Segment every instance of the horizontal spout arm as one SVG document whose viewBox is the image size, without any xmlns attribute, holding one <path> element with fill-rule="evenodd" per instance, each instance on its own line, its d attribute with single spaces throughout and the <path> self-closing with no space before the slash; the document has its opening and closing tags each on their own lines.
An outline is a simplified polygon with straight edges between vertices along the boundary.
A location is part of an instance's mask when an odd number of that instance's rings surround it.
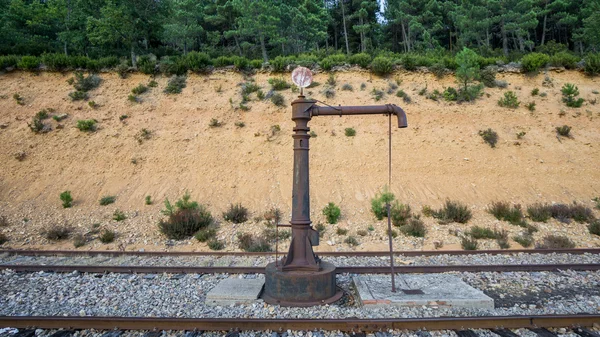
<svg viewBox="0 0 600 337">
<path fill-rule="evenodd" d="M 353 115 L 361 115 L 382 114 L 386 115 L 391 114 L 396 115 L 398 119 L 398 128 L 404 128 L 408 127 L 406 115 L 402 108 L 393 104 L 387 104 L 385 105 L 363 106 L 346 106 L 328 107 L 312 106 L 310 110 L 312 116 L 318 116 L 320 115 L 325 116 L 330 115 L 334 116 Z"/>
</svg>

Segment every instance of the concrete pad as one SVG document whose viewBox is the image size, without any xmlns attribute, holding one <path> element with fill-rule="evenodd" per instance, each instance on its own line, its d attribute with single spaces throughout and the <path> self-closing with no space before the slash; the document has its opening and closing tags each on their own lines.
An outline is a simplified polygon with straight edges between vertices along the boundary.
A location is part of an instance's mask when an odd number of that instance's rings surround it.
<svg viewBox="0 0 600 337">
<path fill-rule="evenodd" d="M 358 275 L 353 277 L 353 281 L 358 293 L 360 303 L 364 306 L 385 306 L 414 307 L 418 306 L 437 307 L 444 307 L 494 309 L 494 300 L 487 296 L 481 291 L 470 286 L 455 276 L 442 274 L 405 274 L 396 276 L 396 293 L 391 292 L 391 275 Z"/>
<path fill-rule="evenodd" d="M 257 300 L 261 293 L 264 283 L 264 279 L 247 279 L 229 278 L 220 281 L 218 285 L 208 292 L 205 302 L 206 305 L 217 305 L 221 306 L 235 304 L 245 304 L 252 303 Z"/>
</svg>

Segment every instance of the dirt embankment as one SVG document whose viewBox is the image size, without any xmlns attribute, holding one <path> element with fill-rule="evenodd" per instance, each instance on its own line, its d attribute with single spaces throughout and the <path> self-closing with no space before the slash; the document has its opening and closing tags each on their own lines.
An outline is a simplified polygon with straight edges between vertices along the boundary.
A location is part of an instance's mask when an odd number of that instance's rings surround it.
<svg viewBox="0 0 600 337">
<path fill-rule="evenodd" d="M 165 240 L 156 227 L 164 198 L 175 200 L 188 189 L 195 200 L 205 204 L 218 218 L 230 203 L 243 203 L 255 218 L 271 207 L 279 207 L 289 220 L 292 180 L 292 125 L 289 103 L 298 94 L 285 90 L 286 108 L 277 108 L 269 101 L 258 101 L 252 93 L 249 112 L 232 108 L 241 102 L 240 85 L 244 77 L 234 72 L 217 72 L 207 76 L 190 75 L 181 95 L 164 95 L 167 78 L 157 77 L 158 87 L 140 96 L 141 104 L 126 100 L 133 86 L 150 81 L 148 76 L 137 74 L 121 80 L 116 74 L 100 74 L 104 82 L 89 95 L 99 106 L 93 109 L 84 101 L 73 103 L 67 94 L 74 89 L 66 81 L 73 74 L 16 72 L 0 75 L 0 175 L 0 215 L 6 215 L 11 225 L 3 230 L 12 240 L 3 246 L 22 248 L 38 246 L 72 248 L 72 243 L 50 244 L 39 234 L 47 225 L 66 222 L 85 234 L 95 223 L 118 232 L 116 243 L 103 246 L 96 240 L 81 248 L 163 249 Z M 410 128 L 393 130 L 393 194 L 418 212 L 424 204 L 437 208 L 447 199 L 462 201 L 471 207 L 475 218 L 467 225 L 439 225 L 434 219 L 424 218 L 429 232 L 424 240 L 398 236 L 397 248 L 408 249 L 431 248 L 434 241 L 443 241 L 446 248 L 456 248 L 460 239 L 448 234 L 448 229 L 467 230 L 471 225 L 504 228 L 517 235 L 521 229 L 496 220 L 484 210 L 491 201 L 504 201 L 524 205 L 540 202 L 577 202 L 593 208 L 592 198 L 600 195 L 600 106 L 588 102 L 599 98 L 600 82 L 575 72 L 550 73 L 554 87 L 542 87 L 544 75 L 529 77 L 521 75 L 498 75 L 510 83 L 508 89 L 485 89 L 485 95 L 473 104 L 438 103 L 418 94 L 424 87 L 429 91 L 455 85 L 453 76 L 439 80 L 428 74 L 398 73 L 385 80 L 363 72 L 336 73 L 335 97 L 327 100 L 323 93 L 328 74 L 315 75 L 321 85 L 310 89 L 308 95 L 332 105 L 354 105 L 394 103 L 406 108 Z M 350 235 L 373 224 L 375 228 L 356 249 L 385 249 L 384 224 L 376 221 L 370 212 L 370 200 L 387 182 L 387 119 L 383 117 L 318 117 L 309 124 L 318 137 L 311 139 L 311 201 L 313 222 L 324 221 L 321 210 L 330 200 L 342 207 L 341 227 L 350 228 Z M 600 245 L 600 241 L 589 234 L 584 224 L 563 224 L 553 221 L 540 225 L 536 238 L 555 232 L 566 234 L 583 247 Z M 27 125 L 36 112 L 46 107 L 69 116 L 58 130 L 56 121 L 46 120 L 54 129 L 46 134 L 34 134 Z M 235 231 L 257 231 L 265 225 L 251 221 L 243 225 L 221 224 L 220 238 L 227 240 L 227 249 L 235 249 Z M 560 88 L 566 82 L 575 83 L 586 102 L 580 109 L 567 108 L 561 100 Z M 376 103 L 370 92 L 375 88 L 387 91 L 389 82 L 397 82 L 413 101 L 408 105 L 393 93 Z M 335 232 L 336 225 L 329 225 L 319 250 L 350 249 Z M 497 102 L 506 90 L 516 91 L 522 106 L 515 110 L 499 107 Z M 478 132 L 491 127 L 500 135 L 496 149 L 484 143 Z M 80 132 L 75 126 L 78 119 L 98 119 L 98 131 L 91 133 Z M 68 189 L 74 197 L 74 208 L 62 209 L 58 195 Z M 206 245 L 190 239 L 172 249 L 206 250 Z M 555 126 L 571 125 L 572 139 L 557 137 Z M 253 79 L 267 92 L 269 74 L 257 74 Z M 116 195 L 116 203 L 101 207 L 97 201 L 104 195 Z M 126 212 L 128 219 L 119 223 L 110 219 L 117 208 Z M 142 129 L 150 130 L 151 138 L 139 143 L 134 136 Z M 357 136 L 345 137 L 344 128 L 354 127 Z M 17 92 L 24 98 L 24 105 L 18 105 L 12 97 Z M 208 127 L 213 117 L 224 123 L 221 127 Z M 524 107 L 529 101 L 537 103 L 534 113 Z M 143 201 L 147 194 L 156 202 L 148 207 Z M 22 162 L 14 158 L 17 151 L 27 154 Z M 282 131 L 272 136 L 271 126 L 279 125 Z M 535 87 L 547 97 L 530 95 Z M 353 91 L 340 90 L 345 83 L 352 85 Z M 483 247 L 497 247 L 491 241 L 482 243 Z M 236 127 L 235 122 L 245 122 L 245 127 Z M 519 132 L 526 134 L 518 141 Z"/>
</svg>

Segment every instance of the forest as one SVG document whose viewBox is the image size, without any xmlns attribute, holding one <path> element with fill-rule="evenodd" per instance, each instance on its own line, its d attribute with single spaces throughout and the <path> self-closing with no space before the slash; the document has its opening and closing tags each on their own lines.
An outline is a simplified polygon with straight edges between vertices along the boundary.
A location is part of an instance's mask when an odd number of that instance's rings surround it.
<svg viewBox="0 0 600 337">
<path fill-rule="evenodd" d="M 518 60 L 524 55 L 535 51 L 551 55 L 560 51 L 581 56 L 600 50 L 600 0 L 428 0 L 209 0 L 0 0 L 0 55 L 29 55 L 60 54 L 98 59 L 104 57 L 117 57 L 135 67 L 140 55 L 150 55 L 154 58 L 179 57 L 194 51 L 204 53 L 212 59 L 220 57 L 236 57 L 267 62 L 279 56 L 310 55 L 320 59 L 329 55 L 367 53 L 372 56 L 406 53 L 425 55 L 453 55 L 464 47 L 471 48 L 484 57 L 501 57 L 509 61 Z"/>
</svg>

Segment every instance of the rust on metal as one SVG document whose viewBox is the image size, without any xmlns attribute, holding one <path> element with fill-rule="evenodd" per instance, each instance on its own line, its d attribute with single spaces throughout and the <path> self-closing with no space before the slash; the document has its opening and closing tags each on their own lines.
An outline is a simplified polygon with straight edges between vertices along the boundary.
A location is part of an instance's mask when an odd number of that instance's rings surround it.
<svg viewBox="0 0 600 337">
<path fill-rule="evenodd" d="M 39 316 L 0 316 L 0 327 L 56 329 L 64 328 L 73 329 L 127 330 L 175 330 L 234 331 L 249 330 L 259 331 L 270 330 L 274 331 L 297 330 L 338 330 L 346 332 L 374 332 L 391 329 L 404 330 L 451 330 L 474 329 L 503 329 L 566 327 L 591 327 L 600 323 L 600 315 L 590 314 L 580 314 L 576 315 L 533 315 L 511 316 L 469 317 L 410 318 L 358 319 L 263 319 L 241 318 L 189 318 L 125 317 L 89 317 Z"/>
</svg>

